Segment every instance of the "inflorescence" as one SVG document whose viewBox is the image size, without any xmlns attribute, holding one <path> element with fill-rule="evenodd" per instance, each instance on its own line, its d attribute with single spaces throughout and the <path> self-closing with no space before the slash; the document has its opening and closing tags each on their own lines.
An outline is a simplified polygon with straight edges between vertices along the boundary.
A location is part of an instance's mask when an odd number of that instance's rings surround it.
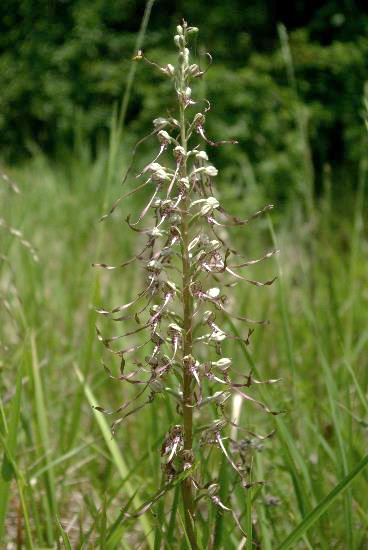
<svg viewBox="0 0 368 550">
<path fill-rule="evenodd" d="M 188 38 L 199 30 L 182 22 L 173 40 L 178 50 L 178 62 L 176 67 L 170 64 L 162 67 L 151 61 L 140 50 L 133 59 L 146 62 L 170 79 L 177 93 L 178 116 L 157 117 L 153 122 L 154 129 L 147 137 L 155 136 L 158 141 L 158 153 L 137 175 L 142 183 L 118 199 L 111 209 L 110 214 L 120 201 L 145 188 L 150 189 L 150 198 L 136 219 L 128 215 L 126 222 L 133 231 L 147 239 L 144 247 L 136 256 L 116 267 L 101 263 L 94 266 L 109 269 L 124 268 L 138 262 L 144 272 L 145 286 L 132 300 L 111 310 L 99 308 L 98 312 L 103 316 L 123 323 L 129 328 L 123 334 L 107 338 L 98 330 L 98 338 L 112 354 L 121 358 L 121 374 L 115 377 L 106 365 L 105 370 L 111 378 L 137 385 L 138 391 L 134 399 L 111 411 L 97 407 L 101 412 L 119 414 L 111 429 L 134 412 L 152 402 L 158 394 L 167 393 L 177 404 L 178 424 L 172 426 L 165 435 L 161 450 L 167 488 L 176 478 L 186 485 L 188 491 L 183 496 L 193 520 L 195 512 L 191 491 L 196 491 L 195 503 L 204 495 L 225 510 L 229 510 L 217 497 L 218 485 L 215 481 L 201 482 L 196 471 L 196 455 L 208 446 L 217 446 L 240 477 L 243 487 L 249 486 L 243 468 L 235 462 L 223 440 L 222 430 L 235 423 L 229 412 L 230 397 L 235 394 L 274 414 L 262 403 L 249 395 L 247 388 L 260 382 L 250 374 L 235 382 L 230 358 L 223 356 L 222 348 L 225 341 L 239 339 L 247 345 L 256 324 L 264 325 L 267 321 L 254 321 L 231 310 L 226 292 L 240 281 L 257 286 L 271 285 L 275 279 L 260 282 L 244 276 L 244 269 L 273 256 L 278 251 L 272 250 L 258 259 L 247 261 L 235 251 L 228 241 L 231 227 L 247 225 L 252 219 L 272 210 L 271 204 L 246 219 L 231 216 L 221 205 L 214 191 L 214 183 L 219 171 L 210 161 L 205 148 L 238 143 L 234 141 L 213 141 L 205 134 L 206 117 L 211 105 L 207 100 L 199 102 L 193 98 L 191 82 L 205 73 L 198 65 L 190 62 Z M 220 416 L 194 434 L 193 422 L 207 406 L 215 407 Z M 245 335 L 239 336 L 220 326 L 221 319 L 232 318 L 246 325 Z M 117 342 L 132 338 L 130 345 L 119 348 Z M 140 359 L 143 350 L 150 349 L 144 360 Z M 146 221 L 152 214 L 153 226 Z M 131 174 L 131 165 L 123 181 Z M 199 110 L 194 114 L 187 114 L 194 109 Z"/>
</svg>

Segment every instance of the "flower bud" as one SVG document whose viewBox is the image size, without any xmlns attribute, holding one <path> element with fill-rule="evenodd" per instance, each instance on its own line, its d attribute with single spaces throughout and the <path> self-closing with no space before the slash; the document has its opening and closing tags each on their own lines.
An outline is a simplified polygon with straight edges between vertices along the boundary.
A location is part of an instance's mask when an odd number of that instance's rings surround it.
<svg viewBox="0 0 368 550">
<path fill-rule="evenodd" d="M 167 144 L 171 142 L 172 140 L 171 136 L 164 130 L 160 130 L 157 135 L 158 139 L 161 144 Z"/>
<path fill-rule="evenodd" d="M 210 165 L 210 166 L 205 167 L 204 171 L 205 175 L 206 175 L 210 177 L 214 177 L 218 175 L 218 171 L 214 166 Z"/>
<path fill-rule="evenodd" d="M 192 91 L 190 87 L 187 87 L 184 91 L 180 90 L 178 90 L 178 97 L 181 103 L 185 106 L 187 106 L 188 104 L 192 104 L 196 103 L 192 100 L 191 99 L 191 95 Z"/>
<path fill-rule="evenodd" d="M 209 324 L 214 322 L 215 318 L 215 316 L 214 312 L 208 310 L 204 312 L 203 317 L 203 324 Z"/>
<path fill-rule="evenodd" d="M 160 199 L 155 199 L 157 200 L 153 201 L 152 206 L 153 209 L 156 209 L 160 207 L 163 201 Z"/>
<path fill-rule="evenodd" d="M 171 323 L 168 327 L 167 332 L 168 336 L 172 338 L 178 338 L 182 333 L 182 328 L 178 325 L 175 323 Z"/>
<path fill-rule="evenodd" d="M 158 238 L 163 236 L 163 232 L 159 229 L 160 228 L 154 227 L 151 232 L 151 235 L 155 237 L 156 238 Z"/>
<path fill-rule="evenodd" d="M 200 211 L 200 215 L 204 216 L 212 212 L 212 210 L 218 208 L 219 204 L 218 200 L 216 198 L 212 197 L 208 197 L 205 202 Z"/>
<path fill-rule="evenodd" d="M 207 291 L 207 295 L 211 298 L 217 298 L 220 294 L 220 289 L 216 287 L 212 288 L 211 288 Z"/>
<path fill-rule="evenodd" d="M 170 77 L 174 76 L 175 72 L 175 69 L 173 65 L 171 64 L 169 64 L 167 65 L 160 70 L 165 74 Z"/>
<path fill-rule="evenodd" d="M 161 249 L 160 253 L 160 257 L 169 257 L 172 253 L 172 248 L 170 247 L 165 247 Z"/>
<path fill-rule="evenodd" d="M 226 402 L 226 401 L 231 395 L 231 393 L 230 392 L 218 391 L 219 392 L 215 392 L 212 397 L 216 404 L 221 405 Z"/>
<path fill-rule="evenodd" d="M 213 367 L 216 367 L 220 369 L 221 370 L 225 370 L 225 371 L 229 368 L 232 363 L 232 360 L 228 358 L 222 358 L 219 360 L 211 363 Z"/>
<path fill-rule="evenodd" d="M 161 264 L 155 260 L 152 260 L 148 262 L 146 266 L 147 271 L 158 274 L 161 270 Z"/>
<path fill-rule="evenodd" d="M 156 129 L 160 128 L 164 128 L 164 127 L 169 125 L 170 124 L 169 120 L 163 117 L 159 117 L 153 120 L 153 124 Z"/>
<path fill-rule="evenodd" d="M 219 489 L 220 489 L 220 485 L 216 483 L 210 484 L 207 490 L 209 495 L 212 496 L 213 496 L 218 493 Z"/>
<path fill-rule="evenodd" d="M 142 50 L 138 50 L 136 55 L 131 59 L 134 61 L 140 61 L 142 60 L 144 56 L 143 57 L 143 52 Z"/>
<path fill-rule="evenodd" d="M 170 199 L 164 199 L 166 200 L 162 200 L 159 209 L 160 207 L 160 214 L 161 216 L 165 216 L 169 215 L 172 211 L 173 210 L 174 202 Z"/>
<path fill-rule="evenodd" d="M 147 170 L 151 172 L 157 172 L 159 170 L 164 170 L 164 168 L 158 163 L 152 162 L 152 163 L 148 165 Z"/>
<path fill-rule="evenodd" d="M 183 147 L 181 146 L 176 146 L 173 150 L 174 155 L 177 162 L 181 161 L 186 155 L 186 153 Z"/>
<path fill-rule="evenodd" d="M 164 167 L 157 163 L 151 163 L 148 167 L 148 169 L 151 173 L 151 178 L 153 181 L 162 182 L 170 180 L 170 176 L 166 172 Z"/>
<path fill-rule="evenodd" d="M 179 61 L 181 64 L 188 65 L 189 63 L 189 53 L 190 53 L 188 48 L 184 48 L 179 54 L 178 59 L 179 57 Z"/>
<path fill-rule="evenodd" d="M 158 170 L 153 172 L 151 177 L 153 181 L 155 181 L 161 183 L 165 182 L 170 180 L 170 176 L 166 173 L 164 169 L 160 169 Z"/>
<path fill-rule="evenodd" d="M 210 337 L 210 339 L 216 342 L 220 342 L 226 339 L 226 334 L 222 331 L 219 329 L 213 331 Z"/>
<path fill-rule="evenodd" d="M 197 153 L 196 151 L 195 157 L 196 159 L 204 161 L 208 161 L 208 156 L 206 152 L 204 151 L 198 151 Z"/>
<path fill-rule="evenodd" d="M 176 293 L 177 290 L 176 287 L 175 283 L 170 281 L 166 281 L 164 285 L 163 290 L 165 294 L 168 293 Z"/>
<path fill-rule="evenodd" d="M 179 187 L 183 188 L 187 190 L 189 190 L 190 186 L 189 181 L 187 177 L 184 177 L 179 180 Z"/>
<path fill-rule="evenodd" d="M 217 240 L 213 239 L 215 240 L 211 240 L 206 243 L 206 250 L 211 252 L 217 250 L 221 248 L 221 243 Z"/>
<path fill-rule="evenodd" d="M 201 113 L 197 113 L 194 118 L 193 120 L 193 124 L 197 127 L 200 126 L 204 126 L 205 122 L 205 115 Z"/>
<path fill-rule="evenodd" d="M 190 243 L 188 246 L 188 251 L 191 251 L 198 243 L 200 239 L 200 236 L 196 236 Z"/>
<path fill-rule="evenodd" d="M 203 74 L 203 72 L 202 72 L 197 64 L 193 64 L 188 67 L 188 72 L 191 76 L 195 77 Z"/>
<path fill-rule="evenodd" d="M 196 364 L 196 361 L 192 355 L 187 355 L 183 357 L 183 363 L 185 368 L 189 370 L 189 369 L 193 368 Z"/>
<path fill-rule="evenodd" d="M 149 386 L 152 392 L 155 393 L 159 393 L 163 391 L 165 387 L 164 383 L 162 381 L 155 379 L 153 379 L 149 384 Z"/>
<path fill-rule="evenodd" d="M 152 332 L 151 334 L 151 338 L 150 338 L 153 343 L 159 346 L 161 346 L 162 345 L 164 341 L 162 337 L 156 332 Z"/>
</svg>

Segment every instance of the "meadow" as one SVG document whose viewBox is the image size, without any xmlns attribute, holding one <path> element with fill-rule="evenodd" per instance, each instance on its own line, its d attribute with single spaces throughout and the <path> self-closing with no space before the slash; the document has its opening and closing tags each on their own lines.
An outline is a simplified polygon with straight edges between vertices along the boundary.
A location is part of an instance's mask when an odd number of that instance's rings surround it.
<svg viewBox="0 0 368 550">
<path fill-rule="evenodd" d="M 114 417 L 104 415 L 92 406 L 114 409 L 129 398 L 132 390 L 123 383 L 110 380 L 103 368 L 104 350 L 95 333 L 102 321 L 95 309 L 132 301 L 144 276 L 135 266 L 116 273 L 92 268 L 93 262 L 120 263 L 140 251 L 143 242 L 127 230 L 125 219 L 130 212 L 140 212 L 145 200 L 138 194 L 123 201 L 112 217 L 99 221 L 121 192 L 121 180 L 129 163 L 136 136 L 123 128 L 113 113 L 109 142 L 95 148 L 76 131 L 73 148 L 52 159 L 35 146 L 29 159 L 4 167 L 0 187 L 0 358 L 1 378 L 0 433 L 3 450 L 0 484 L 0 538 L 4 548 L 159 549 L 189 548 L 178 484 L 138 518 L 127 517 L 157 495 L 161 486 L 160 449 L 168 426 L 176 423 L 177 413 L 169 397 L 162 397 L 123 421 L 112 438 L 110 425 Z M 238 402 L 238 423 L 250 432 L 232 427 L 231 438 L 238 443 L 238 454 L 254 483 L 245 492 L 217 448 L 200 466 L 203 475 L 216 475 L 220 481 L 220 496 L 249 535 L 246 541 L 231 512 L 212 505 L 198 511 L 197 534 L 199 548 L 249 549 L 365 549 L 368 543 L 368 456 L 365 449 L 368 422 L 367 371 L 367 235 L 364 219 L 368 155 L 365 135 L 356 168 L 357 180 L 348 182 L 348 190 L 340 197 L 328 165 L 318 177 L 318 193 L 310 160 L 309 143 L 304 134 L 302 113 L 297 112 L 294 124 L 298 130 L 301 164 L 297 188 L 280 195 L 260 184 L 248 163 L 235 155 L 217 190 L 222 202 L 234 215 L 244 218 L 273 201 L 273 211 L 234 231 L 233 244 L 250 259 L 276 247 L 278 256 L 251 268 L 251 276 L 265 279 L 278 275 L 274 285 L 260 288 L 235 286 L 231 300 L 245 316 L 271 320 L 268 326 L 256 328 L 249 346 L 235 339 L 224 344 L 239 372 L 252 374 L 259 380 L 278 379 L 277 383 L 257 386 L 251 393 L 280 415 L 267 415 L 247 401 Z M 150 159 L 145 148 L 136 158 L 137 171 Z M 228 319 L 227 326 L 237 333 L 241 328 Z M 269 434 L 263 441 L 250 433 Z"/>
<path fill-rule="evenodd" d="M 2 527 L 8 541 L 32 548 L 53 548 L 67 532 L 72 548 L 153 547 L 155 537 L 167 537 L 171 519 L 161 509 L 134 522 L 118 522 L 121 507 L 135 506 L 149 498 L 160 484 L 159 449 L 168 419 L 175 413 L 162 401 L 127 420 L 112 440 L 108 419 L 90 407 L 95 403 L 116 407 L 127 390 L 108 379 L 101 366 L 101 346 L 95 337 L 96 306 L 132 298 L 139 273 L 128 276 L 97 272 L 90 265 L 97 260 L 128 258 L 136 247 L 119 216 L 102 224 L 97 221 L 119 192 L 120 176 L 126 163 L 124 147 L 109 155 L 103 152 L 93 161 L 85 148 L 76 152 L 62 164 L 52 164 L 40 153 L 22 167 L 10 172 L 22 192 L 18 196 L 3 188 L 2 199 L 8 223 L 20 229 L 37 249 L 38 262 L 17 238 L 2 231 L 2 250 L 8 260 L 2 262 L 2 440 L 5 450 L 1 484 Z M 341 205 L 333 196 L 331 182 L 326 181 L 325 191 L 313 205 L 313 225 L 306 222 L 298 200 L 276 207 L 268 219 L 257 220 L 237 237 L 248 253 L 275 243 L 280 250 L 277 261 L 267 266 L 268 273 L 278 272 L 278 284 L 271 288 L 240 290 L 236 296 L 242 310 L 272 320 L 270 327 L 258 329 L 249 349 L 234 345 L 232 351 L 241 369 L 252 370 L 261 378 L 281 378 L 276 386 L 264 386 L 261 393 L 269 406 L 286 412 L 269 420 L 243 404 L 240 423 L 258 430 L 275 430 L 274 436 L 252 451 L 253 477 L 266 482 L 249 490 L 246 500 L 242 491 L 232 496 L 242 522 L 251 513 L 254 535 L 263 548 L 275 548 L 364 458 L 367 409 L 366 349 L 368 333 L 365 323 L 367 297 L 364 256 L 367 244 L 363 230 L 363 204 L 365 165 L 363 161 L 360 185 L 350 204 Z M 364 548 L 367 541 L 367 473 L 363 470 L 358 478 L 303 535 L 302 548 Z M 238 213 L 251 212 L 261 199 L 256 187 L 244 190 L 240 178 L 236 185 L 222 189 L 223 199 Z M 226 548 L 237 548 L 242 537 L 225 513 L 218 518 Z M 203 526 L 203 545 L 206 549 L 209 535 Z M 222 483 L 233 484 L 235 479 L 225 479 Z"/>
</svg>

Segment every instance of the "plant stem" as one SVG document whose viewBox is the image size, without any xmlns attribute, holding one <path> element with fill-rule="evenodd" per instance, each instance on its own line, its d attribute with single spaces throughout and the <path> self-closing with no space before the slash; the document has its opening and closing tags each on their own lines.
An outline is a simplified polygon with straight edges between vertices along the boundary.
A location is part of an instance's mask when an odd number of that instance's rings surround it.
<svg viewBox="0 0 368 550">
<path fill-rule="evenodd" d="M 188 246 L 189 246 L 189 215 L 188 211 L 189 203 L 189 198 L 185 197 L 183 201 L 183 211 L 181 223 L 182 245 L 182 292 L 183 314 L 183 327 L 184 331 L 183 336 L 183 356 L 192 355 L 192 325 L 193 301 L 190 292 L 190 262 Z M 193 415 L 191 385 L 191 375 L 185 367 L 183 361 L 183 405 L 184 445 L 184 455 L 192 456 L 192 419 Z M 193 528 L 193 504 L 191 478 L 189 477 L 182 482 L 182 492 L 184 511 L 185 527 L 193 550 L 197 548 L 195 536 Z M 182 177 L 187 177 L 187 158 L 186 160 L 187 146 L 185 108 L 182 102 L 180 102 L 180 111 L 181 145 L 185 151 L 182 168 Z M 181 89 L 184 90 L 185 84 L 184 65 L 183 63 L 181 75 Z"/>
</svg>

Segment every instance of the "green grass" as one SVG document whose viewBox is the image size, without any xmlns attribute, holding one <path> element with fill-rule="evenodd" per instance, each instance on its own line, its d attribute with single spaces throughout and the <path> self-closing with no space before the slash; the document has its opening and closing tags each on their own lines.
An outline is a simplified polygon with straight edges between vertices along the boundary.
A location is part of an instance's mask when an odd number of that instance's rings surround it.
<svg viewBox="0 0 368 550">
<path fill-rule="evenodd" d="M 165 548 L 187 548 L 179 490 L 175 487 L 138 519 L 126 519 L 156 494 L 161 485 L 160 446 L 167 427 L 177 419 L 174 405 L 162 399 L 125 420 L 112 440 L 109 431 L 110 418 L 92 409 L 92 403 L 111 409 L 130 398 L 130 387 L 108 379 L 101 365 L 102 349 L 95 336 L 95 306 L 121 304 L 133 296 L 141 275 L 133 269 L 124 272 L 96 273 L 90 265 L 97 261 L 112 263 L 128 258 L 138 246 L 122 219 L 138 205 L 139 198 L 129 199 L 108 219 L 101 223 L 97 220 L 119 194 L 121 177 L 128 158 L 128 147 L 117 147 L 113 155 L 100 151 L 94 160 L 87 147 L 80 144 L 80 150 L 59 164 L 51 163 L 36 151 L 31 161 L 10 171 L 23 193 L 16 196 L 0 191 L 8 224 L 20 229 L 38 250 L 38 264 L 13 236 L 1 231 L 1 253 L 9 260 L 0 264 L 1 295 L 9 305 L 0 309 L 1 371 L 0 423 L 3 452 L 0 482 L 0 545 L 21 540 L 27 548 Z M 281 251 L 279 257 L 252 270 L 252 277 L 278 274 L 279 282 L 270 288 L 236 287 L 234 304 L 242 315 L 271 319 L 271 326 L 257 329 L 248 348 L 235 343 L 226 344 L 238 372 L 246 374 L 252 369 L 256 379 L 281 378 L 278 384 L 253 387 L 250 392 L 274 410 L 287 411 L 275 416 L 265 414 L 243 402 L 240 423 L 245 428 L 264 435 L 274 429 L 276 433 L 247 455 L 252 468 L 252 481 L 265 481 L 247 491 L 239 488 L 236 475 L 226 469 L 216 448 L 198 467 L 205 479 L 221 478 L 220 500 L 234 511 L 242 528 L 253 532 L 253 539 L 261 548 L 362 549 L 368 545 L 368 474 L 365 442 L 368 422 L 366 310 L 367 234 L 363 225 L 365 174 L 364 166 L 357 192 L 341 199 L 326 189 L 313 205 L 314 227 L 307 224 L 296 194 L 273 211 L 271 219 L 261 218 L 234 235 L 234 243 L 252 258 L 275 243 Z M 197 516 L 198 539 L 203 548 L 237 549 L 243 537 L 230 512 L 221 510 L 205 498 Z M 243 217 L 262 205 L 266 191 L 254 186 L 244 187 L 241 174 L 234 187 L 223 185 L 220 191 L 227 206 Z M 245 432 L 237 431 L 238 440 L 250 438 Z"/>
</svg>

